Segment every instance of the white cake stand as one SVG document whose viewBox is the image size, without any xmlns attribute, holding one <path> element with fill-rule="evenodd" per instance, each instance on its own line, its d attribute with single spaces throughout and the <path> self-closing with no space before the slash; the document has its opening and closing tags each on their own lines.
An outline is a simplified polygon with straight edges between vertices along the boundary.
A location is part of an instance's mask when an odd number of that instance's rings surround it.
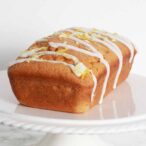
<svg viewBox="0 0 146 146">
<path fill-rule="evenodd" d="M 84 114 L 71 114 L 67 113 L 36 109 L 31 108 L 20 105 L 13 94 L 11 90 L 6 71 L 1 71 L 0 74 L 0 123 L 5 125 L 12 126 L 20 128 L 29 130 L 33 130 L 47 133 L 43 140 L 37 146 L 75 146 L 80 145 L 89 146 L 97 146 L 95 145 L 104 146 L 109 146 L 109 144 L 103 142 L 99 137 L 100 134 L 106 134 L 133 131 L 146 129 L 146 78 L 142 76 L 131 74 L 127 80 L 122 84 L 105 99 L 103 104 L 95 107 L 88 112 Z"/>
</svg>

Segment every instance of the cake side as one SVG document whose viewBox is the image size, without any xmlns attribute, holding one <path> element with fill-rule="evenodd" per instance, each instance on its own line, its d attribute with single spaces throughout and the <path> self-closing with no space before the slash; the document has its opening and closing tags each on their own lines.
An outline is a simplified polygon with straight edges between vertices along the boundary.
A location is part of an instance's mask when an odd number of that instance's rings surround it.
<svg viewBox="0 0 146 146">
<path fill-rule="evenodd" d="M 122 82 L 126 80 L 129 74 L 132 67 L 132 64 L 134 63 L 129 63 L 129 58 L 127 58 L 125 57 L 124 61 L 124 65 L 122 69 L 121 73 L 119 77 L 117 86 L 119 86 Z M 111 69 L 111 73 L 109 78 L 106 90 L 104 98 L 112 91 L 113 91 L 113 86 L 116 73 L 117 67 L 118 66 L 113 66 Z M 98 89 L 97 91 L 94 102 L 91 103 L 91 107 L 93 107 L 99 103 L 100 98 L 100 94 L 98 94 Z M 103 78 L 102 83 L 104 80 Z M 99 86 L 103 87 L 100 85 L 99 85 Z"/>
<path fill-rule="evenodd" d="M 118 85 L 127 78 L 132 65 L 133 60 L 130 63 L 131 55 L 130 49 L 122 42 L 118 40 L 122 39 L 115 40 L 104 33 L 98 37 L 97 36 L 90 37 L 91 34 L 83 32 L 76 35 L 72 35 L 73 31 L 78 32 L 78 30 L 71 29 L 71 31 L 66 30 L 62 32 L 48 37 L 43 40 L 38 41 L 29 48 L 24 55 L 18 57 L 18 62 L 9 67 L 8 74 L 12 88 L 13 92 L 20 102 L 21 104 L 32 107 L 46 109 L 76 113 L 81 113 L 86 111 L 95 105 L 102 102 L 103 98 L 110 92 L 113 90 L 113 87 Z M 133 59 L 134 57 L 137 51 L 133 47 Z M 114 81 L 117 77 L 117 82 Z M 19 62 L 20 59 L 23 62 Z M 40 55 L 38 59 L 38 54 Z M 57 60 L 59 62 L 56 64 Z M 105 91 L 103 90 L 105 86 Z M 88 34 L 87 36 L 84 34 Z"/>
<path fill-rule="evenodd" d="M 81 80 L 69 72 L 71 72 L 68 68 L 63 66 L 64 65 L 54 65 L 47 63 L 40 63 L 33 62 L 29 63 L 25 63 L 17 64 L 9 68 L 8 73 L 9 78 L 11 83 L 12 89 L 15 95 L 18 99 L 20 103 L 27 106 L 45 109 L 60 110 L 60 111 L 73 112 L 83 112 L 89 109 L 91 100 L 90 98 L 93 85 L 93 82 L 91 77 L 84 79 L 86 80 Z"/>
</svg>

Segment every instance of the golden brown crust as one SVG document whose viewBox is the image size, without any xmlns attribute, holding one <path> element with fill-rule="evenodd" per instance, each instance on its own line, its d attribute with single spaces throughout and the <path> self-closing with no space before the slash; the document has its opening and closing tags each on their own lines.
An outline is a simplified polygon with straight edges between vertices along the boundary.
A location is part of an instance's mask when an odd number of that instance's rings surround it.
<svg viewBox="0 0 146 146">
<path fill-rule="evenodd" d="M 79 52 L 71 50 L 66 50 L 67 53 L 75 56 L 89 68 L 93 70 L 98 82 L 95 94 L 94 100 L 92 103 L 90 98 L 93 87 L 94 82 L 93 82 L 91 74 L 82 79 L 76 76 L 73 73 L 70 68 L 62 64 L 54 64 L 46 62 L 38 62 L 32 61 L 28 63 L 24 62 L 12 65 L 8 70 L 8 74 L 12 88 L 13 92 L 20 102 L 21 104 L 32 107 L 37 108 L 48 109 L 76 113 L 81 113 L 86 111 L 98 103 L 100 98 L 105 78 L 107 72 L 105 67 L 98 58 L 89 56 Z M 119 61 L 117 56 L 108 48 L 100 43 L 96 43 L 91 41 L 90 43 L 100 52 L 102 53 L 104 57 L 108 62 L 111 70 L 105 94 L 106 95 L 113 90 L 113 86 L 115 78 L 119 65 Z M 132 65 L 132 63 L 129 63 L 130 53 L 129 49 L 123 44 L 117 41 L 113 43 L 115 43 L 120 49 L 122 53 L 123 57 L 123 65 L 121 73 L 118 80 L 118 84 L 119 84 L 126 79 L 128 75 Z M 48 42 L 63 42 L 65 41 L 71 45 L 79 47 L 83 49 L 88 49 L 83 45 L 79 44 L 67 38 L 60 38 L 59 35 L 54 35 L 49 37 L 47 41 L 42 42 L 42 41 L 34 43 L 28 50 L 31 50 L 40 47 L 48 47 L 48 50 L 55 50 L 50 46 L 48 46 Z M 58 57 L 54 58 L 52 57 L 51 59 L 56 60 L 62 60 L 68 63 L 72 64 L 72 61 L 62 57 Z M 51 56 L 45 55 L 40 58 L 44 58 L 49 60 Z M 64 49 L 60 47 L 56 49 Z M 135 52 L 136 55 L 136 49 Z"/>
</svg>

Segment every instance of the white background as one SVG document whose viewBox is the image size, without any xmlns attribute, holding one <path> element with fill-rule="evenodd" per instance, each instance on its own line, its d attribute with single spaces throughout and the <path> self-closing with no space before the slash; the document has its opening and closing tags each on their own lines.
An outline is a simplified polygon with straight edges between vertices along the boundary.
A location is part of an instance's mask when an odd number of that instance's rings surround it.
<svg viewBox="0 0 146 146">
<path fill-rule="evenodd" d="M 10 61 L 14 60 L 21 50 L 26 49 L 32 42 L 57 30 L 68 27 L 77 26 L 91 27 L 95 27 L 99 29 L 104 29 L 110 31 L 117 32 L 126 36 L 130 38 L 138 47 L 138 51 L 132 71 L 146 76 L 146 66 L 145 68 L 146 60 L 146 1 L 144 0 L 0 0 L 0 69 L 5 69 Z"/>
<path fill-rule="evenodd" d="M 0 0 L 0 69 L 6 69 L 9 62 L 14 60 L 21 50 L 25 49 L 34 41 L 55 31 L 63 28 L 75 26 L 94 27 L 120 33 L 130 38 L 138 47 L 138 53 L 135 60 L 132 72 L 138 73 L 142 75 L 146 75 L 146 22 L 146 0 Z M 128 133 L 120 135 L 108 135 L 103 137 L 117 146 L 130 146 L 128 145 L 137 146 L 144 146 L 146 142 L 145 139 L 146 132 L 141 133 L 135 132 L 134 135 Z M 16 130 L 11 132 L 10 128 L 5 127 L 3 131 L 1 130 L 2 137 L 5 134 L 7 138 L 11 138 L 10 145 L 16 145 L 16 141 L 21 142 L 20 137 L 23 141 L 22 131 L 18 133 Z M 17 134 L 19 138 L 16 139 L 12 133 Z M 6 132 L 6 128 L 10 134 L 7 137 Z M 22 144 L 26 145 L 26 138 L 24 143 L 22 140 Z M 4 144 L 6 146 L 6 141 L 4 138 Z M 31 143 L 29 138 L 28 144 Z M 3 144 L 1 142 L 0 146 L 4 145 Z M 30 131 L 28 136 L 30 137 Z M 37 139 L 40 137 L 39 135 Z"/>
</svg>

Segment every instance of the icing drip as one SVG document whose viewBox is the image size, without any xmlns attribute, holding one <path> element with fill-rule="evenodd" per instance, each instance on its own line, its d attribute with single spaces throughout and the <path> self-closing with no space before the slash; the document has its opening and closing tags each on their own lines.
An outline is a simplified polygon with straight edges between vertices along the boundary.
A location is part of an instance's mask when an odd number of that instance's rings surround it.
<svg viewBox="0 0 146 146">
<path fill-rule="evenodd" d="M 96 54 L 95 52 L 91 52 L 83 49 L 81 48 L 80 48 L 70 45 L 62 43 L 58 43 L 50 42 L 49 45 L 55 48 L 61 47 L 68 48 L 68 49 L 80 52 L 90 56 L 93 56 L 101 59 L 99 60 L 104 64 L 107 69 L 107 74 L 105 79 L 103 88 L 101 96 L 99 103 L 102 103 L 105 91 L 106 91 L 106 88 L 108 80 L 110 73 L 110 68 L 108 63 L 103 57 L 103 55 L 96 50 Z"/>
<path fill-rule="evenodd" d="M 38 52 L 37 53 L 38 49 L 33 49 L 35 50 L 26 51 L 19 57 L 28 57 L 33 56 L 30 58 L 26 58 L 26 61 L 37 61 L 37 59 L 41 60 L 45 60 L 43 59 L 39 59 L 39 57 L 45 55 L 49 55 L 62 56 L 68 59 L 72 59 L 70 60 L 74 61 L 74 67 L 71 67 L 71 68 L 73 72 L 77 77 L 81 77 L 82 75 L 86 75 L 86 74 L 88 71 L 87 67 L 74 56 L 66 53 L 57 52 L 53 51 L 44 51 Z"/>
<path fill-rule="evenodd" d="M 126 46 L 127 46 L 130 51 L 131 55 L 129 59 L 129 63 L 131 63 L 133 61 L 134 55 L 135 46 L 129 39 L 122 36 L 118 34 L 106 32 L 107 31 L 95 30 L 96 33 L 101 34 L 102 34 L 111 38 L 112 39 L 116 40 L 120 42 Z"/>
<path fill-rule="evenodd" d="M 107 36 L 111 38 L 112 39 L 114 39 L 120 42 L 126 46 L 127 46 L 130 51 L 131 55 L 129 59 L 129 63 L 131 63 L 134 57 L 134 55 L 135 45 L 128 39 L 118 34 L 112 33 L 107 32 L 103 30 L 92 29 L 86 28 L 80 28 L 76 27 L 78 28 L 72 28 L 78 30 L 82 32 L 90 33 L 91 32 L 99 34 L 104 34 L 102 35 Z M 65 30 L 69 31 L 73 33 L 74 31 L 71 29 L 67 29 Z"/>
<path fill-rule="evenodd" d="M 91 94 L 91 102 L 93 102 L 94 98 L 97 85 L 97 81 L 96 77 L 93 72 L 94 71 L 90 71 L 91 73 L 94 84 Z"/>
<path fill-rule="evenodd" d="M 38 52 L 36 53 L 36 51 L 29 51 L 27 52 L 26 52 L 19 57 L 24 57 L 22 56 L 28 57 L 34 55 L 35 57 L 36 54 L 36 57 L 42 56 L 45 55 L 51 55 L 62 56 L 68 59 L 72 59 L 76 65 L 79 61 L 75 56 L 65 53 L 56 52 L 52 51 L 44 51 Z M 35 55 L 34 54 L 35 52 Z"/>
<path fill-rule="evenodd" d="M 90 33 L 92 34 L 88 35 L 88 38 L 90 38 L 90 40 L 94 41 L 103 45 L 112 50 L 117 56 L 119 60 L 119 66 L 115 79 L 114 83 L 113 88 L 116 88 L 119 77 L 122 69 L 123 63 L 123 56 L 121 51 L 119 47 L 111 41 L 104 37 L 98 34 L 102 34 L 104 32 L 100 31 L 95 31 L 97 32 L 90 30 L 92 29 L 78 29 L 83 33 Z M 77 33 L 70 29 L 67 29 L 67 31 L 71 32 L 73 35 Z"/>
<path fill-rule="evenodd" d="M 109 77 L 110 73 L 110 68 L 109 64 L 104 58 L 102 54 L 94 47 L 85 41 L 83 41 L 77 38 L 71 37 L 70 38 L 78 42 L 79 43 L 80 43 L 88 47 L 94 52 L 97 54 L 98 54 L 99 57 L 101 61 L 105 66 L 107 71 L 105 79 L 103 85 L 103 87 L 101 95 L 99 102 L 99 104 L 102 103 L 106 89 Z M 89 38 L 94 41 L 91 37 Z"/>
<path fill-rule="evenodd" d="M 131 55 L 129 61 L 129 63 L 132 63 L 134 56 L 134 50 L 135 48 L 133 44 L 126 38 L 125 38 L 122 36 L 115 34 L 110 34 L 106 33 L 106 35 L 120 42 L 129 48 Z"/>
<path fill-rule="evenodd" d="M 110 68 L 109 63 L 105 60 L 103 56 L 97 49 L 87 42 L 83 40 L 79 39 L 75 37 L 74 38 L 74 34 L 73 31 L 71 36 L 68 36 L 69 39 L 70 37 L 70 39 L 75 41 L 89 48 L 91 52 L 92 51 L 95 52 L 97 54 L 97 58 L 100 58 L 101 62 L 105 65 L 107 71 L 105 79 L 103 85 L 103 87 L 101 95 L 99 102 L 99 104 L 102 103 L 106 89 L 110 73 Z M 95 40 L 90 37 L 91 40 L 95 41 Z M 64 36 L 65 38 L 65 35 Z"/>
<path fill-rule="evenodd" d="M 31 50 L 23 51 L 21 55 L 19 56 L 22 57 L 26 57 L 30 56 L 39 51 L 43 50 L 47 50 L 47 47 L 39 47 L 41 48 L 36 48 Z"/>
<path fill-rule="evenodd" d="M 50 46 L 55 48 L 62 47 L 72 50 L 77 51 L 79 52 L 87 55 L 96 57 L 101 58 L 99 57 L 103 58 L 97 54 L 94 53 L 80 48 L 67 44 L 58 42 L 54 43 L 56 42 L 49 42 L 49 44 Z"/>
<path fill-rule="evenodd" d="M 54 60 L 56 61 L 52 60 L 48 60 L 36 58 L 24 58 L 26 59 L 21 59 L 13 61 L 9 66 L 11 66 L 17 63 L 28 62 L 33 61 L 42 62 L 46 62 L 58 64 L 63 64 L 71 68 L 72 70 L 74 67 L 74 65 L 66 63 L 67 62 L 59 61 Z"/>
<path fill-rule="evenodd" d="M 49 41 L 48 39 L 49 37 L 38 40 L 37 42 L 46 42 L 50 43 L 48 44 L 54 48 L 58 48 L 61 47 L 65 48 L 64 50 L 60 50 L 60 48 L 57 52 L 53 51 L 47 51 L 48 47 L 35 48 L 35 49 L 25 51 L 25 52 L 19 56 L 23 58 L 17 60 L 10 65 L 12 65 L 17 63 L 34 61 L 41 62 L 48 62 L 58 64 L 62 64 L 68 66 L 77 77 L 81 77 L 83 75 L 88 72 L 90 72 L 94 83 L 93 88 L 91 94 L 91 102 L 92 102 L 94 98 L 97 85 L 97 80 L 95 75 L 92 70 L 88 69 L 83 63 L 78 60 L 78 58 L 73 55 L 66 53 L 64 53 L 67 49 L 80 52 L 89 56 L 91 56 L 99 58 L 101 62 L 105 65 L 107 71 L 105 79 L 103 84 L 102 91 L 99 103 L 102 103 L 104 95 L 106 91 L 108 81 L 110 74 L 110 68 L 109 64 L 100 51 L 97 50 L 91 43 L 91 41 L 99 43 L 105 46 L 111 50 L 115 53 L 119 60 L 119 65 L 117 73 L 115 79 L 114 83 L 113 88 L 116 88 L 119 77 L 122 69 L 123 63 L 123 56 L 120 48 L 112 41 L 115 40 L 120 42 L 129 48 L 131 55 L 129 61 L 131 63 L 134 57 L 134 52 L 135 46 L 127 39 L 119 35 L 118 35 L 95 29 L 81 28 L 77 27 L 75 28 L 71 28 L 61 31 L 59 31 L 52 35 L 59 35 L 59 37 L 69 38 L 70 39 L 76 42 L 76 43 L 84 45 L 87 48 L 81 48 L 71 45 L 68 44 L 64 42 L 63 43 L 57 42 L 48 42 Z M 48 60 L 39 58 L 39 57 L 44 55 L 54 55 L 58 56 L 59 55 L 71 60 L 75 63 L 74 64 L 70 64 L 63 61 L 52 60 Z M 72 34 L 67 34 L 63 32 L 69 32 Z M 27 57 L 29 58 L 24 58 Z"/>
<path fill-rule="evenodd" d="M 113 88 L 116 88 L 119 77 L 123 66 L 123 56 L 121 50 L 113 43 L 107 39 L 104 39 L 104 41 L 96 38 L 94 38 L 95 41 L 102 44 L 112 50 L 117 56 L 119 60 L 119 66 L 115 79 L 114 83 Z"/>
<path fill-rule="evenodd" d="M 17 63 L 28 62 L 32 61 L 43 62 L 47 62 L 57 64 L 62 64 L 68 66 L 75 74 L 76 75 L 79 77 L 82 75 L 82 69 L 83 71 L 87 69 L 85 65 L 81 62 L 74 56 L 69 54 L 64 53 L 60 53 L 51 51 L 46 51 L 42 52 L 36 52 L 36 54 L 37 58 L 27 58 L 16 60 L 9 65 L 11 66 Z M 73 60 L 75 65 L 69 64 L 65 62 L 61 61 L 47 60 L 38 58 L 39 56 L 46 55 L 46 54 L 51 55 L 60 55 Z M 92 71 L 93 70 L 89 70 L 90 74 L 91 73 L 94 84 L 91 94 L 91 103 L 93 100 L 97 84 L 97 80 L 96 77 Z M 27 57 L 34 54 L 31 54 L 35 52 L 33 51 L 29 51 L 31 52 L 25 52 L 25 57 Z M 80 68 L 76 70 L 76 67 Z M 37 51 L 37 50 L 38 49 L 34 50 Z"/>
</svg>

